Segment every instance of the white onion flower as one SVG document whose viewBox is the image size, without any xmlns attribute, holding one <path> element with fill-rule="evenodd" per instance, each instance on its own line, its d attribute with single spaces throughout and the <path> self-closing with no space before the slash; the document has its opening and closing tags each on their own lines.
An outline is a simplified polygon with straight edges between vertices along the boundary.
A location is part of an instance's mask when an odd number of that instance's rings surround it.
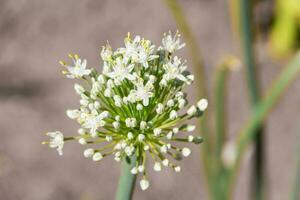
<svg viewBox="0 0 300 200">
<path fill-rule="evenodd" d="M 163 166 L 172 168 L 176 172 L 182 171 L 179 165 L 174 165 L 173 161 L 190 155 L 192 151 L 186 147 L 182 147 L 180 143 L 191 143 L 198 144 L 202 142 L 202 137 L 194 136 L 189 133 L 195 130 L 195 126 L 185 123 L 190 119 L 201 116 L 208 105 L 206 100 L 199 101 L 197 105 L 188 105 L 187 96 L 183 91 L 185 86 L 190 85 L 194 76 L 186 71 L 188 67 L 178 57 L 173 55 L 176 50 L 180 49 L 185 45 L 180 43 L 178 32 L 173 38 L 169 33 L 163 38 L 161 47 L 156 48 L 150 41 L 137 36 L 133 39 L 128 35 L 125 39 L 125 47 L 114 50 L 108 45 L 103 48 L 101 54 L 103 62 L 102 73 L 92 68 L 86 70 L 87 60 L 82 60 L 76 55 L 70 55 L 73 62 L 73 67 L 61 62 L 68 70 L 63 72 L 70 78 L 82 79 L 84 84 L 75 84 L 75 91 L 80 96 L 78 109 L 67 110 L 67 116 L 79 123 L 78 135 L 70 137 L 64 137 L 60 131 L 46 133 L 52 138 L 46 143 L 52 148 L 56 148 L 61 156 L 64 142 L 74 140 L 85 146 L 92 144 L 94 148 L 88 148 L 83 152 L 83 156 L 97 162 L 110 155 L 118 162 L 126 158 L 131 159 L 133 155 L 137 158 L 130 173 L 143 175 L 140 184 L 142 190 L 146 190 L 150 184 L 147 177 L 147 159 L 152 158 L 155 164 L 152 168 L 156 171 L 161 171 Z M 188 132 L 188 135 L 181 135 L 182 132 Z"/>
<path fill-rule="evenodd" d="M 163 49 L 168 52 L 170 53 L 174 53 L 175 51 L 180 49 L 184 47 L 186 43 L 180 44 L 180 36 L 178 32 L 172 37 L 171 32 L 168 33 L 170 34 L 165 34 L 163 39 L 162 40 L 162 49 Z"/>
<path fill-rule="evenodd" d="M 52 148 L 56 148 L 58 152 L 59 155 L 63 155 L 64 138 L 64 136 L 60 131 L 57 131 L 53 132 L 48 132 L 45 134 L 51 138 L 49 142 L 49 147 Z M 46 142 L 45 142 L 43 143 L 48 143 Z"/>
<path fill-rule="evenodd" d="M 62 61 L 60 63 L 67 68 L 67 71 L 63 71 L 64 75 L 65 73 L 67 77 L 72 79 L 76 78 L 80 78 L 91 73 L 91 71 L 90 69 L 86 69 L 87 65 L 87 61 L 86 59 L 82 60 L 75 54 L 74 56 L 70 54 L 69 56 L 72 58 L 73 64 L 75 66 L 67 65 Z"/>
</svg>

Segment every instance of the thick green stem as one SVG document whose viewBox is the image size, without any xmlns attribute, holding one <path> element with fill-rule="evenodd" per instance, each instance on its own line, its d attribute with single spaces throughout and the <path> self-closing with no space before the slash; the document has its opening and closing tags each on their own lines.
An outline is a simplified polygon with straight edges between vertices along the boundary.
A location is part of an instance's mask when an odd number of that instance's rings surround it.
<svg viewBox="0 0 300 200">
<path fill-rule="evenodd" d="M 254 53 L 253 46 L 254 39 L 253 35 L 252 12 L 252 4 L 251 0 L 240 0 L 240 7 L 239 11 L 240 19 L 240 24 L 241 42 L 244 62 L 246 66 L 246 74 L 247 82 L 249 90 L 249 94 L 252 106 L 254 110 L 259 100 L 259 84 L 256 73 L 256 66 Z M 251 190 L 252 199 L 260 200 L 263 199 L 264 183 L 264 139 L 263 128 L 264 127 L 260 126 L 254 131 L 258 133 L 254 139 L 255 146 L 254 151 L 254 155 L 252 183 L 252 192 Z"/>
<path fill-rule="evenodd" d="M 135 166 L 136 157 L 135 155 L 129 160 L 123 160 L 120 178 L 116 195 L 116 200 L 131 200 L 133 195 L 134 188 L 136 176 L 130 172 L 133 167 Z"/>
</svg>

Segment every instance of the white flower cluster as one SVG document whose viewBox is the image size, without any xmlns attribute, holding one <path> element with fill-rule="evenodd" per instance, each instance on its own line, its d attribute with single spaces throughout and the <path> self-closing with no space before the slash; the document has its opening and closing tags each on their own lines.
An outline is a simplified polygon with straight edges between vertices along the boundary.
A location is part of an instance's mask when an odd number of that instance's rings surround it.
<svg viewBox="0 0 300 200">
<path fill-rule="evenodd" d="M 67 69 L 63 72 L 69 78 L 82 79 L 85 85 L 80 85 L 76 83 L 74 87 L 76 92 L 80 97 L 80 107 L 66 112 L 68 117 L 75 120 L 80 124 L 79 136 L 65 137 L 59 131 L 47 133 L 52 139 L 48 142 L 51 148 L 56 148 L 61 156 L 65 140 L 77 140 L 81 145 L 98 144 L 98 148 L 87 148 L 82 155 L 95 161 L 99 161 L 112 154 L 117 162 L 127 158 L 136 157 L 135 166 L 131 169 L 132 174 L 142 173 L 140 184 L 143 191 L 149 187 L 149 183 L 146 172 L 146 158 L 150 156 L 154 161 L 153 169 L 160 172 L 163 167 L 171 167 L 176 173 L 181 170 L 180 166 L 172 162 L 171 158 L 178 160 L 191 154 L 191 150 L 186 147 L 179 147 L 175 144 L 182 142 L 188 142 L 198 144 L 202 142 L 202 138 L 188 134 L 195 130 L 195 126 L 184 123 L 194 117 L 198 117 L 202 115 L 208 104 L 206 99 L 202 99 L 195 105 L 188 106 L 186 95 L 183 91 L 183 87 L 193 82 L 194 76 L 187 71 L 187 66 L 178 57 L 172 55 L 176 50 L 180 49 L 185 45 L 180 43 L 180 36 L 178 32 L 173 38 L 169 32 L 162 40 L 162 46 L 156 48 L 150 41 L 138 36 L 132 39 L 129 33 L 125 40 L 125 47 L 119 48 L 113 51 L 109 44 L 102 48 L 101 55 L 103 62 L 103 69 L 101 74 L 95 69 L 86 69 L 88 61 L 80 59 L 77 55 L 69 55 L 73 61 L 73 66 L 68 65 L 61 60 L 61 64 Z"/>
</svg>

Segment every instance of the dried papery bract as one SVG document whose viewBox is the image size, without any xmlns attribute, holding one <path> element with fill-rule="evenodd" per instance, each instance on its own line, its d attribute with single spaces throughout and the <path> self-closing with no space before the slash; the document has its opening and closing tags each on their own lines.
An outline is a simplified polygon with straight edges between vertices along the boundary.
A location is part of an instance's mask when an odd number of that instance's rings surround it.
<svg viewBox="0 0 300 200">
<path fill-rule="evenodd" d="M 199 144 L 203 138 L 189 134 L 195 130 L 195 126 L 186 124 L 188 120 L 202 115 L 208 104 L 206 99 L 202 99 L 194 105 L 187 105 L 187 94 L 183 92 L 184 87 L 191 84 L 195 77 L 188 72 L 186 64 L 179 58 L 173 55 L 176 50 L 180 49 L 185 45 L 180 43 L 180 36 L 177 32 L 174 37 L 169 32 L 162 40 L 162 46 L 157 48 L 148 40 L 137 36 L 132 39 L 129 33 L 125 40 L 125 46 L 114 50 L 108 45 L 102 47 L 101 56 L 103 63 L 102 73 L 92 68 L 87 68 L 87 61 L 80 59 L 78 55 L 69 55 L 72 61 L 70 65 L 63 61 L 59 62 L 66 68 L 63 72 L 68 78 L 82 80 L 82 85 L 76 83 L 74 87 L 75 91 L 80 97 L 79 108 L 67 110 L 66 115 L 80 124 L 78 135 L 64 138 L 61 132 L 50 132 L 46 134 L 52 138 L 49 143 L 51 148 L 56 148 L 61 155 L 63 146 L 66 141 L 77 140 L 80 145 L 87 146 L 92 143 L 95 148 L 85 148 L 83 156 L 97 162 L 111 155 L 118 161 L 130 159 L 134 154 L 136 158 L 135 165 L 131 170 L 132 174 L 142 174 L 140 185 L 142 190 L 146 190 L 150 185 L 147 175 L 146 161 L 149 156 L 154 160 L 153 170 L 161 171 L 163 167 L 171 167 L 176 173 L 182 170 L 174 161 L 190 155 L 192 151 L 187 147 L 181 145 L 185 142 Z"/>
</svg>

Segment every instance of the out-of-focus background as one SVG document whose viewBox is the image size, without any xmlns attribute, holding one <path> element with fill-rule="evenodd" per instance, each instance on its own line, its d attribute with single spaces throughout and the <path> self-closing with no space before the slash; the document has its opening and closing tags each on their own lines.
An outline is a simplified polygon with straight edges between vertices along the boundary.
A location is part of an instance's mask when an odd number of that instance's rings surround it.
<svg viewBox="0 0 300 200">
<path fill-rule="evenodd" d="M 78 125 L 66 117 L 65 110 L 77 106 L 78 99 L 73 90 L 74 81 L 66 79 L 60 72 L 61 68 L 57 61 L 67 58 L 67 53 L 77 53 L 88 60 L 88 65 L 101 69 L 100 48 L 108 40 L 112 47 L 116 48 L 123 45 L 123 39 L 127 33 L 138 34 L 159 44 L 164 32 L 177 30 L 174 20 L 164 3 L 160 0 L 97 0 L 65 1 L 53 0 L 49 1 L 33 0 L 0 0 L 0 146 L 0 200 L 104 200 L 113 199 L 118 180 L 120 165 L 111 159 L 106 159 L 96 164 L 82 156 L 83 147 L 77 144 L 65 145 L 63 157 L 59 157 L 55 151 L 41 145 L 41 141 L 46 139 L 44 132 L 57 129 L 70 136 L 76 132 Z M 300 79 L 289 88 L 269 119 L 266 126 L 267 141 L 267 183 L 270 199 L 277 200 L 287 199 L 291 186 L 296 159 L 295 158 L 296 147 L 300 142 L 300 124 L 298 119 L 300 107 Z M 228 54 L 239 55 L 239 47 L 232 30 L 228 2 L 223 0 L 184 0 L 180 2 L 200 46 L 204 58 L 207 75 L 207 81 L 211 83 L 215 66 Z M 182 163 L 182 172 L 176 174 L 169 169 L 159 173 L 150 172 L 151 188 L 143 192 L 137 187 L 133 199 L 167 199 L 180 200 L 207 199 L 207 192 L 201 169 L 200 153 L 197 146 L 192 146 L 193 154 Z M 229 131 L 232 135 L 241 128 L 249 113 L 249 105 L 244 78 L 244 69 L 233 73 L 230 80 L 229 113 Z M 269 86 L 271 81 L 282 68 L 284 61 L 270 62 L 270 55 L 265 51 L 266 47 L 258 47 L 257 52 L 260 65 L 260 78 L 264 89 Z M 247 198 L 249 183 L 249 167 L 251 160 L 249 155 L 243 163 L 241 174 L 237 185 L 235 199 L 243 200 Z M 187 58 L 190 63 L 186 48 L 179 54 Z M 267 4 L 261 8 L 265 14 L 269 9 Z M 262 15 L 260 20 L 268 16 Z M 213 109 L 212 103 L 208 109 Z M 190 92 L 195 88 L 189 88 Z"/>
</svg>

